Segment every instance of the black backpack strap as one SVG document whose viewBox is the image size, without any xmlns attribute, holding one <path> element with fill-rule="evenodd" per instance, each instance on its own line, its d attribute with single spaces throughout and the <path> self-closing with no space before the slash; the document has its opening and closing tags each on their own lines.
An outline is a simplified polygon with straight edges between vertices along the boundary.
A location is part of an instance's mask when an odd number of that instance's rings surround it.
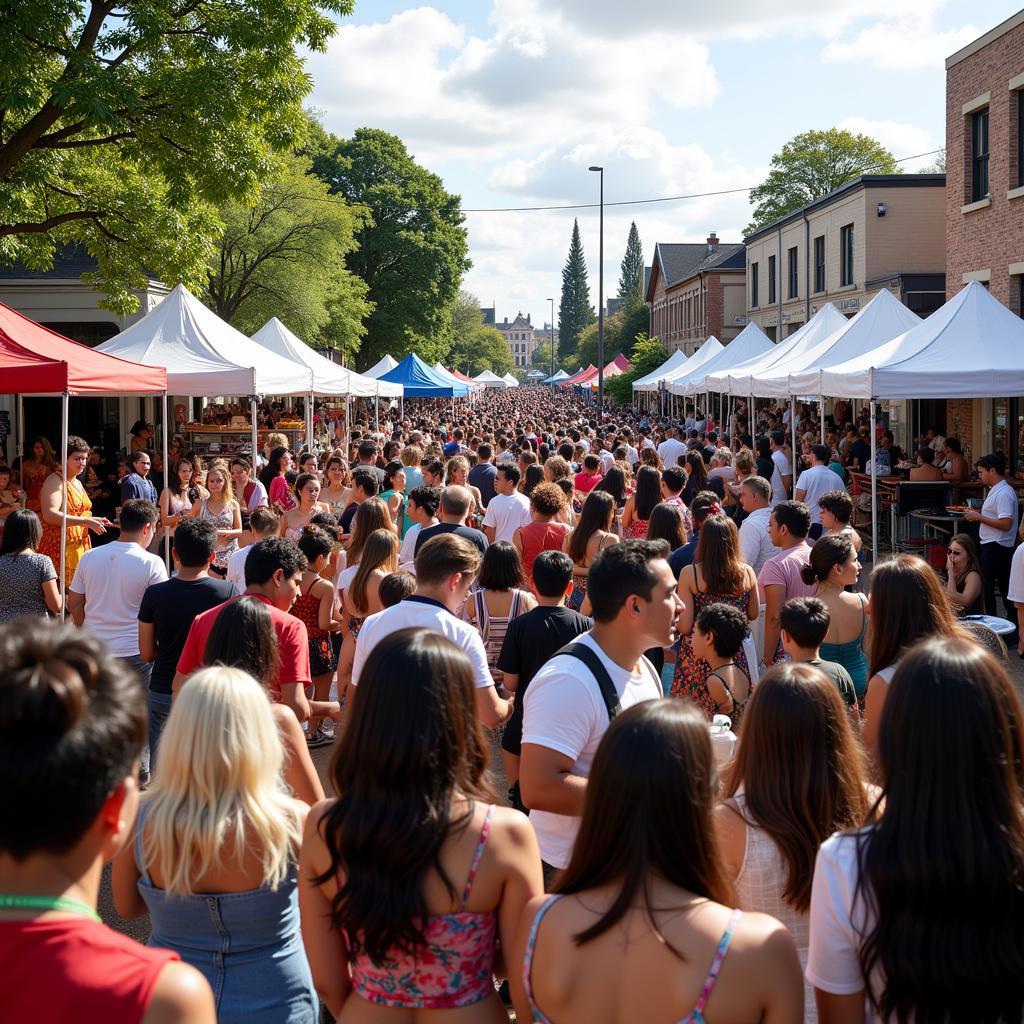
<svg viewBox="0 0 1024 1024">
<path fill-rule="evenodd" d="M 570 643 L 556 652 L 556 656 L 563 655 L 572 656 L 583 662 L 593 675 L 599 687 L 610 721 L 622 710 L 618 694 L 607 670 L 596 653 L 587 645 L 580 643 Z"/>
</svg>

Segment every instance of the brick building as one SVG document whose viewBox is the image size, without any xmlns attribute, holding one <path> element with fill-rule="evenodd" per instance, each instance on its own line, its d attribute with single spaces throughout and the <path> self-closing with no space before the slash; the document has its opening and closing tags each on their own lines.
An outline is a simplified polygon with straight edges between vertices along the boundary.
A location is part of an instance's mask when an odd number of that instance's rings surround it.
<svg viewBox="0 0 1024 1024">
<path fill-rule="evenodd" d="M 1021 11 L 946 59 L 947 235 L 947 294 L 951 297 L 969 280 L 984 282 L 996 297 L 1019 315 L 1024 315 L 1024 131 L 1024 11 Z"/>
<path fill-rule="evenodd" d="M 746 238 L 747 317 L 775 341 L 786 339 L 829 301 L 850 318 L 884 287 L 924 318 L 945 302 L 945 177 L 941 174 L 861 175 L 836 190 L 762 227 Z"/>
<path fill-rule="evenodd" d="M 1020 11 L 946 59 L 946 145 L 947 159 L 946 232 L 947 295 L 951 297 L 970 280 L 978 280 L 1015 313 L 1024 316 L 1024 80 L 1024 11 Z M 1006 452 L 1012 472 L 1024 472 L 1024 398 L 996 398 L 945 402 L 946 433 L 957 433 L 974 459 L 990 449 Z"/>
<path fill-rule="evenodd" d="M 651 314 L 650 335 L 658 338 L 669 351 L 680 349 L 691 355 L 711 334 L 726 344 L 745 326 L 745 267 L 744 246 L 740 243 L 721 243 L 713 231 L 704 243 L 657 243 L 649 275 L 645 272 L 645 299 Z"/>
</svg>

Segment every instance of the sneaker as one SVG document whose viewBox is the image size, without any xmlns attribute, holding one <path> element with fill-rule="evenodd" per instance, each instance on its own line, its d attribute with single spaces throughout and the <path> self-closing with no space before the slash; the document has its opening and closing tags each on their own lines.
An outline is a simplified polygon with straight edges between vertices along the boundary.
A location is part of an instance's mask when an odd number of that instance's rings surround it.
<svg viewBox="0 0 1024 1024">
<path fill-rule="evenodd" d="M 330 745 L 333 741 L 333 736 L 329 736 L 322 730 L 319 729 L 314 733 L 307 735 L 307 748 L 312 749 Z"/>
</svg>

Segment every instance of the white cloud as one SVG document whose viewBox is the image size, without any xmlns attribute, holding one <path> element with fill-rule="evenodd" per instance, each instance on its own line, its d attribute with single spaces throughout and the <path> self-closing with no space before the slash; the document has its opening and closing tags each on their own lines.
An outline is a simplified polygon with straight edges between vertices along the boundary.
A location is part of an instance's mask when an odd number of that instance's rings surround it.
<svg viewBox="0 0 1024 1024">
<path fill-rule="evenodd" d="M 981 34 L 983 30 L 972 25 L 941 31 L 935 28 L 931 15 L 915 15 L 890 17 L 864 28 L 848 39 L 833 39 L 823 50 L 822 59 L 827 62 L 850 62 L 865 63 L 885 71 L 913 71 L 943 67 L 945 58 Z"/>
<path fill-rule="evenodd" d="M 858 116 L 849 116 L 840 121 L 837 126 L 851 132 L 868 136 L 878 141 L 898 159 L 912 155 L 928 153 L 940 148 L 942 144 L 935 141 L 927 130 L 915 125 L 888 120 L 874 120 Z M 918 170 L 935 162 L 935 154 L 902 163 L 903 170 L 908 172 Z"/>
</svg>

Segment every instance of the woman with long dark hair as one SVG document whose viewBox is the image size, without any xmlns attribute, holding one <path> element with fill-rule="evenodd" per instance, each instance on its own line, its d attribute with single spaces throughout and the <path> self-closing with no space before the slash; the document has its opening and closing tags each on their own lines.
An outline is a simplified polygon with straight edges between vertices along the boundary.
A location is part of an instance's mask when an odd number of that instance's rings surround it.
<svg viewBox="0 0 1024 1024">
<path fill-rule="evenodd" d="M 270 453 L 267 464 L 260 474 L 260 479 L 267 491 L 271 507 L 280 512 L 288 511 L 296 506 L 286 475 L 293 465 L 292 455 L 286 447 L 276 447 Z"/>
<path fill-rule="evenodd" d="M 834 684 L 810 664 L 777 665 L 763 676 L 747 704 L 742 732 L 734 761 L 726 775 L 723 803 L 716 809 L 716 827 L 726 866 L 735 884 L 739 908 L 767 913 L 784 923 L 794 938 L 802 966 L 806 966 L 809 937 L 809 911 L 815 860 L 819 845 L 836 831 L 859 828 L 866 822 L 871 802 L 866 784 L 866 760 L 847 711 Z M 817 1021 L 810 985 L 805 986 L 805 1021 Z"/>
<path fill-rule="evenodd" d="M 679 507 L 661 502 L 655 506 L 649 518 L 646 540 L 665 540 L 669 545 L 671 551 L 675 551 L 687 543 L 687 534 Z"/>
<path fill-rule="evenodd" d="M 167 482 L 160 495 L 161 524 L 164 528 L 165 535 L 170 536 L 173 542 L 174 528 L 191 515 L 192 505 L 201 498 L 200 488 L 195 479 L 195 472 L 192 459 L 180 457 L 170 462 L 171 469 Z"/>
<path fill-rule="evenodd" d="M 925 641 L 903 656 L 892 679 L 878 731 L 877 747 L 883 785 L 876 804 L 878 821 L 858 831 L 838 834 L 824 842 L 818 855 L 811 897 L 811 928 L 807 975 L 816 990 L 819 1019 L 826 1024 L 871 1020 L 902 1022 L 1019 1022 L 1024 1016 L 1024 753 L 1024 712 L 1014 686 L 997 660 L 974 641 L 938 638 Z"/>
<path fill-rule="evenodd" d="M 753 568 L 741 559 L 737 526 L 720 511 L 707 518 L 700 527 L 694 563 L 681 569 L 678 582 L 678 595 L 684 606 L 676 623 L 681 639 L 671 690 L 673 696 L 687 698 L 698 704 L 709 719 L 715 714 L 716 704 L 708 690 L 707 681 L 711 666 L 705 659 L 697 657 L 693 649 L 692 635 L 696 619 L 705 608 L 714 603 L 727 604 L 746 614 L 749 621 L 756 621 L 760 608 L 759 588 Z M 749 679 L 751 675 L 746 653 L 741 650 L 734 663 Z"/>
<path fill-rule="evenodd" d="M 879 724 L 891 681 L 902 656 L 923 639 L 934 637 L 960 638 L 964 636 L 936 574 L 923 560 L 914 555 L 902 554 L 880 564 L 873 572 L 869 606 L 870 622 L 869 645 L 869 677 L 864 710 L 863 737 L 868 748 L 873 754 Z"/>
<path fill-rule="evenodd" d="M 18 508 L 8 516 L 0 540 L 0 593 L 4 594 L 0 606 L 0 623 L 29 616 L 45 618 L 48 612 L 58 616 L 63 606 L 63 598 L 57 580 L 57 574 L 52 561 L 49 557 L 36 551 L 42 537 L 42 528 L 38 515 L 32 510 Z"/>
<path fill-rule="evenodd" d="M 683 460 L 688 474 L 687 481 L 681 495 L 684 502 L 688 505 L 698 492 L 709 489 L 707 470 L 703 455 L 699 450 L 695 449 L 688 452 Z"/>
<path fill-rule="evenodd" d="M 648 466 L 641 466 L 636 473 L 636 492 L 626 500 L 622 516 L 622 525 L 623 537 L 630 538 L 646 539 L 650 517 L 656 507 L 662 500 L 660 488 L 660 472 Z"/>
<path fill-rule="evenodd" d="M 708 727 L 699 711 L 682 702 L 652 701 L 635 705 L 613 719 L 597 751 L 587 782 L 582 819 L 572 858 L 551 897 L 535 899 L 528 905 L 510 961 L 523 967 L 510 978 L 517 1019 L 564 1024 L 625 1024 L 636 1021 L 711 1021 L 728 1024 L 757 1020 L 795 1022 L 801 1020 L 803 989 L 794 941 L 783 926 L 765 914 L 736 911 L 713 828 L 713 811 L 718 783 Z"/>
<path fill-rule="evenodd" d="M 476 715 L 472 668 L 467 656 L 446 638 L 424 629 L 407 629 L 388 636 L 368 656 L 363 675 L 373 683 L 360 688 L 344 737 L 331 765 L 331 778 L 338 798 L 316 808 L 307 822 L 300 863 L 300 897 L 303 937 L 317 989 L 333 1016 L 344 1020 L 429 1021 L 436 1018 L 455 1024 L 504 1024 L 507 1018 L 492 981 L 498 942 L 509 951 L 526 902 L 542 892 L 540 855 L 532 828 L 520 812 L 497 805 L 486 779 L 488 746 Z"/>
<path fill-rule="evenodd" d="M 613 530 L 616 509 L 614 495 L 595 487 L 587 496 L 575 528 L 566 539 L 563 548 L 573 561 L 573 590 L 570 601 L 572 607 L 577 610 L 581 607 L 586 594 L 589 567 L 599 552 L 608 545 L 618 543 L 619 539 Z"/>
</svg>

